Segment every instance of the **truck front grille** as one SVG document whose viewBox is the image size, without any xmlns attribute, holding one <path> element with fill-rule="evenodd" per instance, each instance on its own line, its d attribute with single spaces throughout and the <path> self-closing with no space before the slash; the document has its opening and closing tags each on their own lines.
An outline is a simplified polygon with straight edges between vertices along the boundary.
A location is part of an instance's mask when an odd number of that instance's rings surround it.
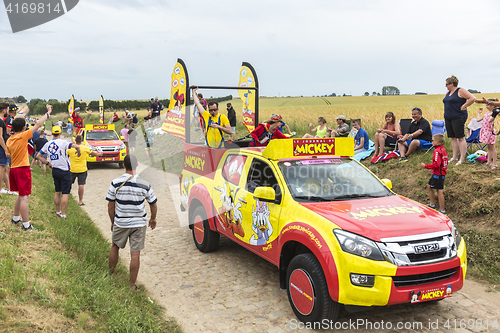
<svg viewBox="0 0 500 333">
<path fill-rule="evenodd" d="M 394 276 L 393 280 L 395 287 L 406 287 L 435 282 L 448 279 L 456 273 L 458 272 L 458 267 L 450 269 L 436 272 L 421 274 L 401 276 Z"/>
<path fill-rule="evenodd" d="M 434 233 L 381 239 L 377 244 L 386 260 L 398 266 L 411 266 L 428 264 L 451 259 L 456 257 L 457 251 L 454 237 L 451 232 L 444 231 Z"/>
</svg>

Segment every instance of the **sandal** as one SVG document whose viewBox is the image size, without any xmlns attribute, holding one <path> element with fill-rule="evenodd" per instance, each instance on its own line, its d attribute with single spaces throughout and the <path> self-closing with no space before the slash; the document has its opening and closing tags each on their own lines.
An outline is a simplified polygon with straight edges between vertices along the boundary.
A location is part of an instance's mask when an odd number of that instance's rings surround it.
<svg viewBox="0 0 500 333">
<path fill-rule="evenodd" d="M 449 163 L 453 162 L 458 160 L 459 159 L 452 158 L 447 162 Z"/>
<path fill-rule="evenodd" d="M 493 165 L 489 168 L 492 170 L 496 169 L 497 167 L 497 165 Z"/>
</svg>

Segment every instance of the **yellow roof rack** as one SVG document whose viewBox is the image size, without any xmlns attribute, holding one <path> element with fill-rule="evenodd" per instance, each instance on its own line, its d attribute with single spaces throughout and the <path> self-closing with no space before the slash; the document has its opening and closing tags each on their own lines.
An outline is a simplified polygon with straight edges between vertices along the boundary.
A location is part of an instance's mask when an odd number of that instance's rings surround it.
<svg viewBox="0 0 500 333">
<path fill-rule="evenodd" d="M 326 155 L 335 156 L 354 156 L 354 138 L 350 137 L 344 137 L 340 138 L 322 138 L 300 139 L 277 139 L 271 140 L 263 152 L 262 156 L 270 159 L 275 160 L 305 156 L 322 156 Z"/>
<path fill-rule="evenodd" d="M 115 124 L 86 124 L 85 126 L 85 130 L 115 130 Z"/>
</svg>

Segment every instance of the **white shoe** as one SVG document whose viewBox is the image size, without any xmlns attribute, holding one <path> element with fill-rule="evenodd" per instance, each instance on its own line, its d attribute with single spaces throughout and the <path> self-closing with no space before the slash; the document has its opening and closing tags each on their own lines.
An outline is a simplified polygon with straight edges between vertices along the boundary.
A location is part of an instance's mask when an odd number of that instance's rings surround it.
<svg viewBox="0 0 500 333">
<path fill-rule="evenodd" d="M 447 162 L 450 163 L 451 163 L 458 160 L 459 159 L 452 158 Z"/>
<path fill-rule="evenodd" d="M 0 191 L 1 194 L 8 194 L 8 190 L 6 188 L 2 188 Z"/>
<path fill-rule="evenodd" d="M 16 192 L 8 190 L 7 193 L 7 194 L 16 195 L 20 195 Z"/>
<path fill-rule="evenodd" d="M 462 161 L 458 161 L 456 164 L 456 166 L 463 164 L 463 162 Z"/>
</svg>

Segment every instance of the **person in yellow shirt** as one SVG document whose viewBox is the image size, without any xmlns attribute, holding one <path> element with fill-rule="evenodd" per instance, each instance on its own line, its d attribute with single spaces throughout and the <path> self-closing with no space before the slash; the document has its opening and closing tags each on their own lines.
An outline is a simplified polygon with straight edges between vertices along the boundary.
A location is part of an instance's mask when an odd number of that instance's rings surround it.
<svg viewBox="0 0 500 333">
<path fill-rule="evenodd" d="M 87 156 L 101 156 L 104 154 L 102 152 L 98 152 L 92 151 L 87 146 L 81 145 L 82 141 L 82 135 L 77 135 L 75 139 L 75 143 L 80 146 L 81 155 L 79 156 L 74 148 L 69 149 L 67 152 L 70 159 L 72 183 L 78 178 L 78 187 L 79 205 L 81 206 L 86 204 L 83 202 L 84 186 L 86 184 L 87 172 Z"/>
<path fill-rule="evenodd" d="M 213 101 L 208 103 L 208 113 L 202 106 L 196 92 L 198 88 L 196 86 L 193 90 L 193 99 L 196 106 L 202 113 L 201 115 L 205 122 L 205 142 L 208 147 L 213 148 L 224 148 L 223 145 L 224 140 L 223 133 L 230 135 L 232 134 L 232 130 L 227 116 L 223 114 L 219 114 L 218 109 L 218 103 Z"/>
</svg>

